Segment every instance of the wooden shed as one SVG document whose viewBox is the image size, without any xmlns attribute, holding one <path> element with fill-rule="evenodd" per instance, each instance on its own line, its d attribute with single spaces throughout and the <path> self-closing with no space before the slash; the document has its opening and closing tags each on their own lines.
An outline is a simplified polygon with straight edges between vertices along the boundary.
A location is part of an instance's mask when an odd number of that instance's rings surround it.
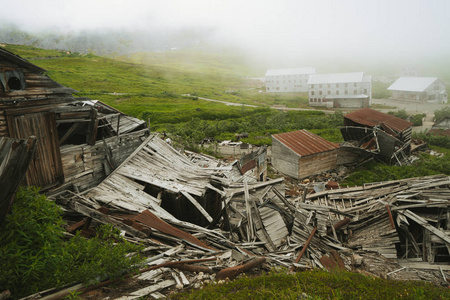
<svg viewBox="0 0 450 300">
<path fill-rule="evenodd" d="M 298 131 L 283 133 L 272 135 L 272 165 L 279 171 L 284 174 L 294 178 L 301 179 L 313 175 L 319 174 L 336 168 L 339 145 L 326 140 L 304 129 Z"/>
<path fill-rule="evenodd" d="M 109 172 L 116 165 L 125 159 L 145 138 L 148 133 L 145 122 L 134 118 L 129 117 L 102 103 L 85 98 L 78 98 L 71 95 L 76 91 L 70 88 L 65 87 L 46 76 L 45 70 L 0 47 L 0 136 L 24 139 L 34 135 L 37 139 L 36 149 L 26 175 L 26 184 L 48 189 L 65 184 L 69 185 L 76 190 L 86 189 L 101 181 Z M 146 132 L 135 133 L 141 129 Z"/>
</svg>

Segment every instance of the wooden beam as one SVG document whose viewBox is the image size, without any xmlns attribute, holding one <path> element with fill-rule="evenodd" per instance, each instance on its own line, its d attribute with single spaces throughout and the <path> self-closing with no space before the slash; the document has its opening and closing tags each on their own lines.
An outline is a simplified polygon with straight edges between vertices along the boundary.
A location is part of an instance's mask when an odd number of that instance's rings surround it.
<svg viewBox="0 0 450 300">
<path fill-rule="evenodd" d="M 443 240 L 447 243 L 450 243 L 450 236 L 448 235 L 431 225 L 424 219 L 416 214 L 408 210 L 403 210 L 405 211 L 398 211 L 407 217 L 414 221 L 434 234 Z"/>
<path fill-rule="evenodd" d="M 184 191 L 181 191 L 182 194 L 193 204 L 208 221 L 210 223 L 214 222 L 213 221 L 213 219 L 208 213 L 195 198 L 191 196 L 188 192 Z"/>
</svg>

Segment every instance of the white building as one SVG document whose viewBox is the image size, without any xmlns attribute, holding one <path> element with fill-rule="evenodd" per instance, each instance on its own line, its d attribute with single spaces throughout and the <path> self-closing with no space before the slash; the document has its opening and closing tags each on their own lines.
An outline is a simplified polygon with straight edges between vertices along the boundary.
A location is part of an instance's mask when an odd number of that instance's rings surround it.
<svg viewBox="0 0 450 300">
<path fill-rule="evenodd" d="M 315 74 L 315 68 L 309 67 L 303 68 L 277 69 L 267 70 L 265 77 L 266 92 L 308 92 L 308 86 L 307 84 L 311 74 Z"/>
<path fill-rule="evenodd" d="M 312 74 L 308 82 L 309 96 L 309 105 L 312 106 L 335 107 L 358 108 L 369 107 L 372 93 L 372 76 L 365 76 L 363 72 L 357 72 L 353 73 L 320 74 Z"/>
<path fill-rule="evenodd" d="M 444 83 L 436 77 L 401 77 L 391 85 L 388 90 L 392 92 L 392 98 L 396 99 L 413 101 L 418 102 L 441 103 L 447 103 L 448 99 L 448 95 L 446 91 L 446 87 Z"/>
</svg>

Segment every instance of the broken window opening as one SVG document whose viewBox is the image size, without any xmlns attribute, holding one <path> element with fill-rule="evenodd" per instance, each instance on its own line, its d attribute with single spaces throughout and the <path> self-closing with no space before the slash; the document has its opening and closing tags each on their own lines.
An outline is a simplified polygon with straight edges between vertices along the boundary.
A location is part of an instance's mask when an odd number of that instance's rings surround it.
<svg viewBox="0 0 450 300">
<path fill-rule="evenodd" d="M 22 71 L 20 70 L 8 70 L 0 73 L 0 84 L 5 92 L 9 92 L 17 90 L 25 90 L 26 88 L 26 84 L 25 77 Z"/>
<path fill-rule="evenodd" d="M 10 90 L 10 91 L 17 90 L 22 90 L 22 88 L 21 83 L 19 78 L 15 77 L 12 77 L 8 79 L 8 86 Z"/>
</svg>

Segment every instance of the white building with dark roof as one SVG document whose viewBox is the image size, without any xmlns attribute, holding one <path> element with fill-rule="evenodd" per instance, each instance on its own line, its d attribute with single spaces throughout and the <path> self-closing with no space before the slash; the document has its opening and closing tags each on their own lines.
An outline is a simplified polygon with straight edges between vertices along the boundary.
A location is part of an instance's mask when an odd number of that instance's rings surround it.
<svg viewBox="0 0 450 300">
<path fill-rule="evenodd" d="M 277 69 L 272 69 L 267 71 L 265 75 L 265 83 L 267 92 L 308 92 L 308 86 L 307 84 L 310 76 L 315 73 L 315 68 L 309 67 L 305 67 L 303 68 Z"/>
<path fill-rule="evenodd" d="M 372 77 L 366 75 L 362 72 L 356 72 L 352 73 L 319 74 L 312 74 L 308 82 L 309 94 L 309 105 L 312 106 L 335 107 L 358 108 L 369 107 L 371 98 L 372 88 Z"/>
<path fill-rule="evenodd" d="M 441 103 L 447 103 L 448 99 L 448 95 L 446 89 L 445 83 L 436 77 L 400 77 L 387 89 L 392 92 L 392 98 L 395 99 L 405 100 L 418 102 Z"/>
</svg>

